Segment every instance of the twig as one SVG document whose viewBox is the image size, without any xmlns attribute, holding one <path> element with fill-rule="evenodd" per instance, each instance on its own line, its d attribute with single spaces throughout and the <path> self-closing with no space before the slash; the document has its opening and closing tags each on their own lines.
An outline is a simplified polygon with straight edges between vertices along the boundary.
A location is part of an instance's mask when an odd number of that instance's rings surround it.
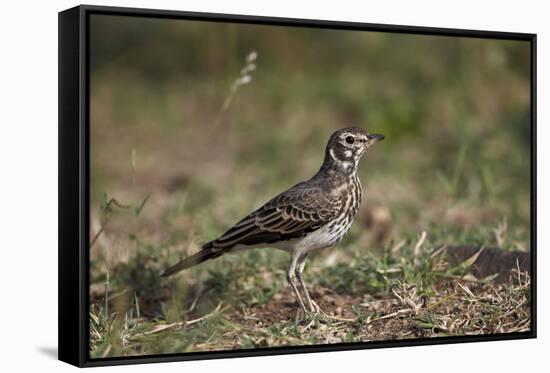
<svg viewBox="0 0 550 373">
<path fill-rule="evenodd" d="M 90 246 L 89 246 L 91 249 L 96 242 L 100 236 L 103 232 L 104 230 L 104 226 L 101 226 L 97 233 L 95 234 L 90 243 Z"/>
<path fill-rule="evenodd" d="M 370 324 L 374 322 L 384 320 L 395 317 L 404 315 L 408 315 L 414 313 L 414 309 L 402 309 L 387 315 L 382 316 L 378 318 L 366 321 L 364 324 Z"/>
<path fill-rule="evenodd" d="M 186 321 L 182 321 L 176 322 L 170 324 L 158 326 L 157 328 L 141 333 L 135 335 L 131 338 L 136 338 L 149 335 L 155 334 L 159 332 L 164 331 L 168 329 L 177 328 L 194 324 L 209 318 L 220 311 L 222 303 L 221 301 L 216 308 L 210 313 L 196 319 Z M 222 311 L 226 309 L 225 307 Z"/>
<path fill-rule="evenodd" d="M 458 281 L 458 286 L 471 298 L 475 300 L 476 299 L 478 299 L 478 297 L 472 293 L 472 291 L 467 287 L 463 285 L 459 282 Z"/>
<path fill-rule="evenodd" d="M 105 227 L 106 227 L 110 220 L 109 212 L 112 210 L 112 205 L 121 209 L 127 209 L 131 207 L 131 205 L 126 205 L 121 203 L 113 197 L 112 198 L 108 200 L 103 209 L 106 213 L 106 216 L 104 224 L 102 225 L 98 231 L 94 236 L 91 241 L 89 247 L 90 249 L 93 246 L 104 231 Z"/>
<path fill-rule="evenodd" d="M 520 309 L 523 305 L 527 303 L 528 302 L 524 299 L 513 309 L 507 312 L 503 315 L 500 317 L 503 319 L 514 313 Z"/>
</svg>

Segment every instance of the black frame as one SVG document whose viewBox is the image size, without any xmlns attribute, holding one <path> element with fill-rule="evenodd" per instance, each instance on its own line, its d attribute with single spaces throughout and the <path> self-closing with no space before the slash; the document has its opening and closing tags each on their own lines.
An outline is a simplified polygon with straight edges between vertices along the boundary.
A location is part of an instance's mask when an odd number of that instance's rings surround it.
<svg viewBox="0 0 550 373">
<path fill-rule="evenodd" d="M 59 191 L 59 222 L 58 273 L 59 307 L 58 322 L 59 360 L 81 367 L 239 357 L 379 348 L 424 345 L 536 338 L 536 140 L 536 34 L 393 25 L 317 20 L 249 16 L 115 7 L 81 5 L 59 13 L 58 51 L 59 55 Z M 88 320 L 89 298 L 89 252 L 87 239 L 89 235 L 89 18 L 90 14 L 99 14 L 222 22 L 277 25 L 334 29 L 377 31 L 398 33 L 501 39 L 528 41 L 531 47 L 531 275 L 531 332 L 474 336 L 444 337 L 406 340 L 346 343 L 310 346 L 277 347 L 209 352 L 200 352 L 93 359 L 89 358 L 89 324 Z"/>
</svg>

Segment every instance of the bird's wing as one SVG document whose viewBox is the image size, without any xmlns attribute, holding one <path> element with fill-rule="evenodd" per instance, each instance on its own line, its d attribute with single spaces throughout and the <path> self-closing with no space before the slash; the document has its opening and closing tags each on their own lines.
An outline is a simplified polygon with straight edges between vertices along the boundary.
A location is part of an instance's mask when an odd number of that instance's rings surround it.
<svg viewBox="0 0 550 373">
<path fill-rule="evenodd" d="M 243 219 L 217 239 L 207 244 L 211 248 L 220 250 L 229 249 L 238 245 L 256 245 L 267 244 L 302 237 L 308 233 L 316 230 L 337 216 L 342 206 L 341 196 L 328 193 L 319 188 L 304 188 L 299 184 L 277 196 Z"/>
</svg>

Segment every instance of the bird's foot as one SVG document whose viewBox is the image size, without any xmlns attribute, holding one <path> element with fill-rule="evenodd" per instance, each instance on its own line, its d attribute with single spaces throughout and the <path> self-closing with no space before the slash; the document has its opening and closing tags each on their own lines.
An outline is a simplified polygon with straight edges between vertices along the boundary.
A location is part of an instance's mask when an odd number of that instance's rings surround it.
<svg viewBox="0 0 550 373">
<path fill-rule="evenodd" d="M 306 324 L 313 320 L 314 320 L 320 316 L 319 312 L 314 312 L 301 309 L 297 310 L 295 318 L 296 324 L 306 323 Z"/>
<path fill-rule="evenodd" d="M 311 329 L 317 329 L 320 325 L 328 323 L 326 318 L 321 313 L 308 311 L 308 312 L 299 311 L 304 316 L 296 319 L 296 324 L 303 327 L 303 331 L 307 331 Z"/>
<path fill-rule="evenodd" d="M 296 320 L 296 325 L 302 325 L 304 328 L 304 330 L 307 330 L 318 327 L 321 325 L 332 325 L 336 323 L 353 322 L 358 319 L 350 319 L 331 316 L 323 312 L 309 312 L 305 313 L 301 310 L 297 313 Z"/>
<path fill-rule="evenodd" d="M 315 313 L 327 321 L 332 321 L 349 322 L 353 322 L 357 320 L 357 318 L 353 319 L 337 317 L 338 316 L 332 316 L 323 311 L 321 308 L 315 301 L 311 300 L 312 305 L 314 310 L 315 310 Z"/>
<path fill-rule="evenodd" d="M 357 321 L 357 318 L 352 319 L 348 318 L 344 318 L 330 315 L 323 311 L 319 305 L 314 301 L 312 299 L 310 304 L 309 302 L 310 310 L 308 310 L 301 308 L 297 312 L 295 320 L 297 325 L 300 324 L 305 324 L 305 329 L 309 329 L 315 325 L 324 324 L 331 324 L 335 322 L 353 322 Z"/>
</svg>

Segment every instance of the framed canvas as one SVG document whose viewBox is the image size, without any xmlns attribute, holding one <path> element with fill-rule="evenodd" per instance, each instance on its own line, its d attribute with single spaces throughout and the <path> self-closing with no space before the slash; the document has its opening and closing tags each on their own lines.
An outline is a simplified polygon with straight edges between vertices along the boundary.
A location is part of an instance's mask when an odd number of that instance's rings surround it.
<svg viewBox="0 0 550 373">
<path fill-rule="evenodd" d="M 92 6 L 80 6 L 59 13 L 59 359 L 81 367 L 138 363 L 531 338 L 536 337 L 536 158 L 536 34 L 261 17 Z"/>
</svg>

